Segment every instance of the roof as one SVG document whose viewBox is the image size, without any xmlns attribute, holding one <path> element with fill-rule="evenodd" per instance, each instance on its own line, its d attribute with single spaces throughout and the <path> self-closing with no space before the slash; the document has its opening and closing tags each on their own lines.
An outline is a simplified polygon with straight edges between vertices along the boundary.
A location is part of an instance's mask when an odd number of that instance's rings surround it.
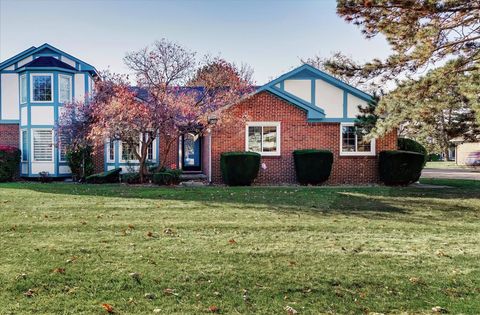
<svg viewBox="0 0 480 315">
<path fill-rule="evenodd" d="M 21 67 L 36 68 L 51 67 L 67 69 L 67 70 L 71 70 L 75 71 L 76 69 L 73 67 L 61 61 L 56 58 L 48 56 L 44 56 L 46 57 L 39 57 Z"/>
<path fill-rule="evenodd" d="M 51 55 L 61 55 L 75 61 L 81 65 L 81 71 L 86 71 L 90 73 L 94 76 L 98 76 L 98 71 L 91 65 L 59 49 L 52 46 L 46 43 L 38 47 L 33 46 L 6 60 L 0 63 L 0 71 L 14 64 L 19 61 L 28 57 L 37 55 L 39 59 L 42 54 L 46 52 Z"/>
</svg>

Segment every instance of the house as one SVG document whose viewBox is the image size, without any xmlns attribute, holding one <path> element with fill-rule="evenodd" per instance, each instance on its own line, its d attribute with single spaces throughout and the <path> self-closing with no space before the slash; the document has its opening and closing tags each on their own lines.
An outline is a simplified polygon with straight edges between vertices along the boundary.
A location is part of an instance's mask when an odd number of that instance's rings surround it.
<svg viewBox="0 0 480 315">
<path fill-rule="evenodd" d="M 449 141 L 454 145 L 453 150 L 449 148 L 449 153 L 454 153 L 449 157 L 458 165 L 466 165 L 467 159 L 470 155 L 476 152 L 480 152 L 480 142 L 467 141 L 462 137 L 458 137 Z"/>
<path fill-rule="evenodd" d="M 167 157 L 167 164 L 182 169 L 185 173 L 202 177 L 213 183 L 221 183 L 220 154 L 229 151 L 254 151 L 262 154 L 262 168 L 256 181 L 259 184 L 287 184 L 296 182 L 292 154 L 294 150 L 315 148 L 331 150 L 334 154 L 334 162 L 329 184 L 360 183 L 374 183 L 379 181 L 377 155 L 379 151 L 396 149 L 397 137 L 395 132 L 371 141 L 365 141 L 354 125 L 359 105 L 365 105 L 372 100 L 371 96 L 309 65 L 302 65 L 257 89 L 254 93 L 226 110 L 234 117 L 238 117 L 237 123 L 227 128 L 215 129 L 202 135 L 188 133 L 178 139 L 177 146 Z M 2 96 L 0 106 L 0 144 L 20 145 L 22 152 L 22 176 L 28 177 L 37 176 L 40 171 L 47 171 L 53 176 L 67 176 L 69 171 L 62 157 L 64 150 L 54 144 L 57 136 L 53 127 L 64 102 L 68 100 L 69 95 L 75 99 L 83 99 L 92 89 L 97 72 L 95 68 L 46 44 L 38 48 L 32 48 L 0 64 Z M 138 168 L 130 149 L 119 141 L 107 141 L 103 149 L 96 152 L 95 158 L 97 171 L 109 170 L 121 166 L 124 171 L 133 171 Z M 148 150 L 148 160 L 157 164 L 163 152 L 162 139 L 157 139 Z"/>
</svg>

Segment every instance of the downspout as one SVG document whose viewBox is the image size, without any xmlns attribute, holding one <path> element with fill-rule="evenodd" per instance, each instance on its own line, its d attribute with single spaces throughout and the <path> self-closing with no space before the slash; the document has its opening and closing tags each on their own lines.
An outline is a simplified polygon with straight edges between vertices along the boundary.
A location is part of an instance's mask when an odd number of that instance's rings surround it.
<svg viewBox="0 0 480 315">
<path fill-rule="evenodd" d="M 209 138 L 208 145 L 208 159 L 209 157 L 208 166 L 208 181 L 210 185 L 212 181 L 212 156 L 211 152 L 212 144 L 211 146 L 212 138 L 211 136 L 212 134 L 211 130 L 208 135 L 208 140 Z"/>
</svg>

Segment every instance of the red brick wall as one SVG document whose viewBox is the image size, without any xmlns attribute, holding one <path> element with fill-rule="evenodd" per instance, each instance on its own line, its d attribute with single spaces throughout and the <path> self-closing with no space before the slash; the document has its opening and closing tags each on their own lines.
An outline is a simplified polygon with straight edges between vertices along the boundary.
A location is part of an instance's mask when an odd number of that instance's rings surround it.
<svg viewBox="0 0 480 315">
<path fill-rule="evenodd" d="M 19 125 L 17 124 L 0 124 L 0 145 L 4 145 L 13 146 L 19 148 L 20 144 Z"/>
<path fill-rule="evenodd" d="M 247 116 L 249 121 L 281 121 L 281 156 L 273 157 L 263 157 L 261 162 L 266 164 L 266 170 L 261 169 L 255 183 L 260 184 L 281 184 L 286 183 L 290 184 L 296 182 L 292 151 L 298 149 L 305 149 L 314 148 L 331 150 L 334 154 L 334 162 L 331 175 L 326 184 L 349 184 L 374 183 L 379 181 L 377 168 L 377 157 L 343 157 L 339 155 L 340 147 L 340 123 L 308 123 L 305 112 L 267 92 L 263 92 L 254 96 L 231 108 L 233 115 L 240 117 Z M 212 179 L 214 183 L 221 183 L 220 162 L 220 153 L 230 151 L 245 151 L 245 128 L 244 123 L 239 123 L 231 128 L 224 128 L 214 131 L 212 138 Z M 392 132 L 391 134 L 376 140 L 376 152 L 388 149 L 396 149 L 396 133 Z"/>
<path fill-rule="evenodd" d="M 105 171 L 104 166 L 104 158 L 105 160 L 104 153 L 104 146 L 100 146 L 96 148 L 95 147 L 92 155 L 94 167 L 94 173 L 100 173 Z"/>
</svg>

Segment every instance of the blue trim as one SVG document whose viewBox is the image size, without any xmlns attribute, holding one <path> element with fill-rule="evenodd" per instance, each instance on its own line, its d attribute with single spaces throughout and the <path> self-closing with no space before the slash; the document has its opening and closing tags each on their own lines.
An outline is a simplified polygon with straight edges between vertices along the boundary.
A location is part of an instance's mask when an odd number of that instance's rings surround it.
<svg viewBox="0 0 480 315">
<path fill-rule="evenodd" d="M 315 79 L 311 79 L 311 104 L 315 106 L 316 104 L 316 94 L 315 96 L 316 90 L 315 92 L 316 86 Z"/>
<path fill-rule="evenodd" d="M 22 67 L 12 72 L 20 73 L 26 70 L 30 70 L 33 72 L 37 71 L 38 72 L 53 71 L 57 71 L 69 73 L 78 73 L 78 71 L 63 68 L 55 67 Z"/>
<path fill-rule="evenodd" d="M 330 123 L 336 123 L 349 122 L 353 123 L 356 122 L 356 118 L 323 118 L 321 119 L 309 119 L 306 121 L 310 122 L 314 122 L 323 123 L 321 122 Z"/>
<path fill-rule="evenodd" d="M 82 65 L 82 71 L 87 71 L 92 73 L 96 76 L 98 76 L 98 71 L 91 65 L 87 63 L 82 61 L 79 59 L 52 46 L 46 43 L 38 47 L 33 46 L 26 50 L 8 59 L 0 64 L 0 71 L 7 67 L 15 63 L 20 60 L 32 55 L 32 58 L 39 52 L 44 49 L 48 49 L 59 55 L 64 56 Z M 47 54 L 50 55 L 55 55 L 53 54 Z"/>
<path fill-rule="evenodd" d="M 20 120 L 0 120 L 0 124 L 20 124 Z"/>
<path fill-rule="evenodd" d="M 343 118 L 348 118 L 348 95 L 347 91 L 343 91 Z"/>
</svg>

